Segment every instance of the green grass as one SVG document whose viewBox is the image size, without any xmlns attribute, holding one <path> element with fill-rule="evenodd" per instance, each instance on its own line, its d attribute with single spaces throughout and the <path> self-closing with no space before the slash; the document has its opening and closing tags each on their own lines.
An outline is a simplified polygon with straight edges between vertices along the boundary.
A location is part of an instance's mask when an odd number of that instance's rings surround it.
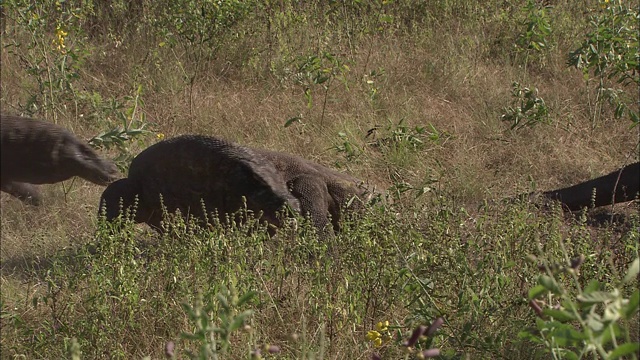
<svg viewBox="0 0 640 360">
<path fill-rule="evenodd" d="M 596 102 L 594 84 L 566 65 L 568 53 L 576 49 L 589 29 L 587 16 L 602 10 L 596 2 L 557 1 L 544 15 L 527 9 L 525 0 L 510 4 L 495 1 L 393 2 L 247 2 L 249 9 L 231 1 L 215 11 L 185 0 L 177 11 L 167 2 L 144 2 L 141 12 L 118 0 L 109 7 L 75 8 L 75 2 L 26 4 L 20 1 L 6 1 L 1 57 L 0 104 L 4 113 L 27 114 L 59 123 L 86 139 L 118 126 L 131 125 L 108 140 L 102 152 L 126 168 L 128 159 L 163 136 L 196 133 L 220 136 L 244 144 L 289 152 L 350 173 L 387 190 L 393 201 L 374 205 L 348 222 L 337 238 L 319 242 L 307 225 L 283 229 L 273 238 L 252 226 L 188 228 L 178 219 L 164 236 L 142 225 L 125 224 L 116 230 L 96 216 L 101 188 L 79 180 L 44 186 L 45 205 L 34 209 L 2 194 L 1 358 L 70 359 L 80 348 L 82 358 L 163 358 L 167 342 L 175 344 L 174 354 L 182 359 L 210 344 L 220 358 L 248 358 L 262 348 L 262 356 L 285 359 L 363 359 L 379 353 L 384 359 L 413 358 L 401 345 L 415 328 L 442 317 L 445 323 L 434 335 L 419 341 L 417 349 L 440 348 L 442 358 L 548 359 L 547 345 L 519 335 L 541 321 L 530 306 L 529 292 L 544 274 L 555 278 L 572 300 L 593 280 L 599 281 L 603 292 L 619 289 L 622 297 L 631 299 L 638 282 L 621 283 L 638 250 L 638 204 L 621 204 L 609 210 L 625 215 L 625 222 L 597 226 L 556 211 L 544 212 L 530 204 L 498 201 L 522 193 L 565 186 L 605 174 L 638 158 L 637 129 L 604 102 Z M 501 118 L 507 108 L 520 106 L 510 94 L 513 81 L 538 92 L 549 112 L 544 122 L 526 111 L 520 116 L 536 125 L 515 129 Z M 524 47 L 541 38 L 524 33 L 531 21 L 542 17 L 552 26 L 542 51 Z M 388 320 L 390 338 L 378 349 L 365 336 L 378 322 Z M 540 264 L 563 266 L 582 254 L 586 259 L 577 271 L 541 272 Z M 637 314 L 619 323 L 632 339 L 638 338 Z M 557 295 L 546 294 L 545 306 L 567 305 Z M 278 345 L 279 354 L 266 355 L 265 344 Z M 634 85 L 606 83 L 631 94 Z M 57 26 L 65 31 L 63 52 Z M 148 131 L 139 135 L 130 129 L 141 126 Z M 566 346 L 578 352 L 580 344 Z"/>
</svg>

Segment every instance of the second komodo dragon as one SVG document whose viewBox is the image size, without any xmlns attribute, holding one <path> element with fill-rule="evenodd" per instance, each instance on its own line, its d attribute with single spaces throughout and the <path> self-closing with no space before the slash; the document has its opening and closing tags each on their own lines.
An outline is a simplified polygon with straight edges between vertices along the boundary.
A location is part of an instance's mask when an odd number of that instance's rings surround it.
<svg viewBox="0 0 640 360">
<path fill-rule="evenodd" d="M 195 135 L 184 135 L 158 143 L 146 149 L 133 160 L 129 170 L 129 176 L 110 185 L 102 195 L 101 204 L 105 209 L 107 220 L 112 220 L 119 215 L 119 198 L 125 208 L 134 204 L 134 199 L 138 194 L 138 206 L 135 220 L 159 228 L 162 217 L 160 196 L 169 213 L 179 209 L 182 213 L 202 217 L 202 202 L 208 211 L 217 210 L 220 215 L 237 211 L 242 208 L 242 196 L 246 198 L 247 208 L 255 212 L 262 211 L 267 221 L 278 226 L 277 211 L 286 203 L 293 210 L 308 216 L 323 236 L 332 234 L 341 218 L 341 209 L 346 203 L 361 204 L 368 193 L 360 186 L 359 180 L 298 157 L 282 153 L 245 147 L 214 137 Z M 333 219 L 330 226 L 329 215 Z"/>
</svg>

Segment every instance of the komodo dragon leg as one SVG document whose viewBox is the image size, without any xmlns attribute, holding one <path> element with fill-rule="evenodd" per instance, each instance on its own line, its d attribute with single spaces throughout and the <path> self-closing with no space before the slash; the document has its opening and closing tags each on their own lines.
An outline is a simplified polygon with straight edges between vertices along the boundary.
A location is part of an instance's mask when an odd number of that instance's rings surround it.
<svg viewBox="0 0 640 360">
<path fill-rule="evenodd" d="M 23 202 L 27 204 L 36 206 L 40 205 L 42 199 L 38 188 L 34 185 L 26 183 L 10 181 L 2 182 L 1 190 L 17 198 Z"/>
<path fill-rule="evenodd" d="M 320 231 L 319 236 L 322 238 L 333 236 L 333 229 L 328 217 L 329 207 L 329 194 L 325 182 L 311 175 L 301 175 L 288 182 L 289 189 L 293 195 L 300 201 L 301 212 L 303 216 L 309 216 L 316 229 Z"/>
</svg>

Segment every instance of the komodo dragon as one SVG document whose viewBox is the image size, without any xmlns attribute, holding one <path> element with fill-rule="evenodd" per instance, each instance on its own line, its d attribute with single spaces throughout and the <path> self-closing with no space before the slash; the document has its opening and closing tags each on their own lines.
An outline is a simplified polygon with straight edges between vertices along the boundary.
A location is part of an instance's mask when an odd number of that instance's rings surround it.
<svg viewBox="0 0 640 360">
<path fill-rule="evenodd" d="M 0 114 L 1 160 L 1 171 L 0 180 L 1 190 L 14 196 L 26 203 L 37 205 L 41 203 L 41 196 L 35 184 L 46 184 L 55 183 L 66 180 L 74 176 L 78 176 L 99 185 L 106 185 L 118 178 L 118 169 L 113 163 L 98 156 L 91 147 L 60 126 L 44 121 L 23 117 Z"/>
<path fill-rule="evenodd" d="M 342 211 L 348 205 L 353 209 L 361 208 L 364 204 L 373 194 L 363 186 L 363 182 L 351 176 L 299 157 L 284 153 L 259 149 L 255 149 L 256 152 L 271 161 L 284 178 L 290 191 L 300 202 L 302 214 L 309 217 L 316 229 L 327 232 L 321 236 L 331 235 L 331 229 L 336 232 L 340 230 L 339 223 L 343 216 Z M 328 227 L 330 214 L 332 229 Z"/>
<path fill-rule="evenodd" d="M 543 192 L 541 195 L 543 199 L 547 199 L 559 201 L 565 210 L 574 211 L 580 210 L 585 207 L 596 207 L 614 204 L 633 200 L 637 198 L 640 190 L 640 162 L 636 162 L 603 176 L 573 185 L 568 187 L 550 191 Z M 533 194 L 529 196 L 535 196 L 538 194 Z"/>
<path fill-rule="evenodd" d="M 184 215 L 198 219 L 204 219 L 203 207 L 209 213 L 217 211 L 220 220 L 224 222 L 226 214 L 234 213 L 244 207 L 243 196 L 246 200 L 246 207 L 255 213 L 262 212 L 265 219 L 271 224 L 279 226 L 278 212 L 287 204 L 293 211 L 300 211 L 299 201 L 290 194 L 280 173 L 265 159 L 251 149 L 213 137 L 194 135 L 184 135 L 157 143 L 147 148 L 134 158 L 130 166 L 128 177 L 117 181 L 109 185 L 102 194 L 101 209 L 109 222 L 120 214 L 120 199 L 124 209 L 134 205 L 136 196 L 138 200 L 134 221 L 138 223 L 146 223 L 155 229 L 161 231 L 162 210 L 163 204 L 170 214 L 178 210 Z"/>
<path fill-rule="evenodd" d="M 138 194 L 138 205 L 135 222 L 144 222 L 158 229 L 162 216 L 159 194 L 163 195 L 163 202 L 169 212 L 177 210 L 202 216 L 200 198 L 208 210 L 218 209 L 219 215 L 241 209 L 241 197 L 245 195 L 248 208 L 254 211 L 262 210 L 268 221 L 277 226 L 276 212 L 286 203 L 294 210 L 310 217 L 322 237 L 333 234 L 333 230 L 338 230 L 342 207 L 349 203 L 354 207 L 361 206 L 368 194 L 357 179 L 301 158 L 283 153 L 245 147 L 216 138 L 196 135 L 185 135 L 161 142 L 146 149 L 133 160 L 129 170 L 129 177 L 111 184 L 103 193 L 101 201 L 106 208 L 106 219 L 111 220 L 119 215 L 118 199 L 122 198 L 124 208 L 134 205 L 134 198 Z M 333 227 L 328 227 L 330 214 Z"/>
</svg>

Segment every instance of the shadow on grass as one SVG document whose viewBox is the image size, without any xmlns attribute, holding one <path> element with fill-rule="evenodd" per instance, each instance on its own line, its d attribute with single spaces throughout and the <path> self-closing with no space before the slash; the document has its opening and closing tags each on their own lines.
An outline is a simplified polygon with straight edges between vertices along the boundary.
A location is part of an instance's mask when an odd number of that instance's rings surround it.
<svg viewBox="0 0 640 360">
<path fill-rule="evenodd" d="M 36 253 L 32 253 L 12 256 L 0 262 L 0 276 L 5 277 L 13 277 L 24 281 L 33 280 L 45 280 L 48 274 L 55 270 L 68 272 L 75 271 L 82 271 L 92 262 L 87 258 L 98 254 L 100 247 L 99 243 L 95 240 L 85 243 L 64 247 L 55 252 L 50 254 L 40 255 Z M 142 254 L 147 253 L 150 248 L 156 245 L 158 241 L 156 233 L 149 229 L 145 229 L 135 235 L 136 246 Z"/>
<path fill-rule="evenodd" d="M 49 272 L 53 270 L 55 266 L 60 265 L 66 270 L 72 270 L 83 266 L 83 257 L 94 255 L 97 248 L 95 244 L 85 244 L 63 249 L 53 254 L 41 256 L 36 254 L 22 255 L 12 257 L 0 262 L 0 275 L 4 277 L 8 276 L 24 280 L 44 280 Z"/>
</svg>

